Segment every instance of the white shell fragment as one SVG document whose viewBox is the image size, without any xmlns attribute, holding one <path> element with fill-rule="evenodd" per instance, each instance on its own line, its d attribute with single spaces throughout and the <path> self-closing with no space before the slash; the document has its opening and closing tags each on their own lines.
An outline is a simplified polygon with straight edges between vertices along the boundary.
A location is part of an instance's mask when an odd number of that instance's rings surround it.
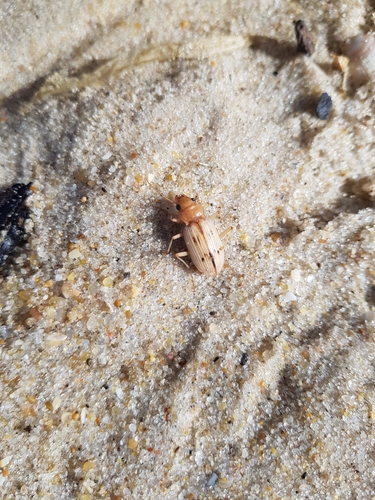
<svg viewBox="0 0 375 500">
<path fill-rule="evenodd" d="M 82 256 L 81 252 L 77 249 L 75 249 L 70 252 L 69 251 L 68 258 L 71 260 L 75 260 L 81 258 Z"/>
<path fill-rule="evenodd" d="M 375 80 L 375 34 L 371 32 L 365 35 L 360 34 L 352 38 L 349 42 L 348 47 L 346 52 L 350 62 L 349 65 L 350 75 L 357 84 L 363 83 L 368 80 Z"/>
<path fill-rule="evenodd" d="M 12 457 L 13 456 L 9 455 L 5 457 L 0 460 L 0 468 L 4 468 L 5 467 L 11 462 L 12 458 Z"/>
<path fill-rule="evenodd" d="M 195 454 L 195 461 L 198 466 L 202 466 L 204 459 L 204 455 L 202 451 L 203 450 L 197 450 Z"/>
<path fill-rule="evenodd" d="M 284 301 L 287 302 L 292 302 L 297 300 L 296 294 L 295 296 L 293 293 L 289 292 L 287 292 L 284 297 Z"/>
</svg>

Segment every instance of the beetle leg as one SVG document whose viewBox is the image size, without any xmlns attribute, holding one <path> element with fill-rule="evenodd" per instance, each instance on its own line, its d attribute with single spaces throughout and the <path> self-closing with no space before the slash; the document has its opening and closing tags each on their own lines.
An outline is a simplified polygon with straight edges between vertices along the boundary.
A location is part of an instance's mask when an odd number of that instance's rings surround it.
<svg viewBox="0 0 375 500">
<path fill-rule="evenodd" d="M 170 243 L 167 251 L 167 255 L 169 253 L 172 245 L 173 241 L 178 239 L 182 237 L 183 235 L 184 234 L 180 233 L 175 235 L 171 238 Z"/>
<path fill-rule="evenodd" d="M 220 234 L 220 239 L 224 239 L 232 230 L 234 228 L 230 227 L 229 227 Z"/>
<path fill-rule="evenodd" d="M 184 257 L 189 255 L 187 251 L 182 251 L 184 252 L 179 252 L 175 254 L 176 258 L 182 262 L 185 266 L 189 268 L 190 266 L 180 257 Z"/>
</svg>

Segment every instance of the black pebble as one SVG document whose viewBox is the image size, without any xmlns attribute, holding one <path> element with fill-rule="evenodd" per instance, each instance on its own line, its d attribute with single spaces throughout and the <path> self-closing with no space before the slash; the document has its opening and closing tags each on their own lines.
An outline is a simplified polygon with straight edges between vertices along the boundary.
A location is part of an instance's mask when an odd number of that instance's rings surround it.
<svg viewBox="0 0 375 500">
<path fill-rule="evenodd" d="M 298 51 L 308 56 L 309 57 L 313 54 L 315 50 L 315 46 L 312 35 L 306 26 L 303 20 L 299 20 L 293 24 L 295 24 L 295 32 L 297 40 Z"/>
<path fill-rule="evenodd" d="M 316 111 L 318 118 L 323 120 L 327 119 L 330 111 L 332 107 L 332 100 L 330 96 L 326 93 L 323 93 L 321 96 L 316 108 Z"/>
<path fill-rule="evenodd" d="M 242 366 L 246 365 L 246 364 L 248 360 L 248 355 L 245 351 L 242 355 L 240 362 L 241 367 Z"/>
</svg>

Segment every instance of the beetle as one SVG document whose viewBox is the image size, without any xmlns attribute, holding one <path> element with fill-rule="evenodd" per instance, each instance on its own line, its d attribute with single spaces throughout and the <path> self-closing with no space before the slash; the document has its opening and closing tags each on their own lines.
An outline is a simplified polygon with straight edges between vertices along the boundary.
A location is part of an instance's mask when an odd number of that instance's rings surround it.
<svg viewBox="0 0 375 500">
<path fill-rule="evenodd" d="M 176 210 L 178 211 L 178 217 L 171 217 L 171 221 L 185 225 L 182 232 L 177 234 L 172 237 L 167 251 L 169 253 L 174 240 L 184 238 L 187 247 L 187 251 L 176 253 L 176 257 L 188 267 L 190 266 L 181 258 L 189 255 L 197 270 L 207 276 L 215 276 L 219 275 L 224 265 L 224 248 L 221 239 L 233 228 L 229 228 L 220 235 L 219 234 L 212 220 L 206 218 L 202 204 L 194 198 L 191 198 L 185 195 L 176 195 L 174 201 Z"/>
</svg>

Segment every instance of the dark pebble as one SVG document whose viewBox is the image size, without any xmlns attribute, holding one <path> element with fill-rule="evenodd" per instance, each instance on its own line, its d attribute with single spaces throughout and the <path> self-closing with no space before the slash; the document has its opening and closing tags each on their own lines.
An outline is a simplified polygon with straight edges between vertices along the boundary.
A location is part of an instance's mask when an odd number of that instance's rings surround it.
<svg viewBox="0 0 375 500">
<path fill-rule="evenodd" d="M 314 53 L 315 49 L 315 45 L 312 36 L 310 32 L 307 28 L 303 20 L 298 20 L 295 24 L 295 35 L 296 33 L 298 51 L 310 57 Z"/>
<path fill-rule="evenodd" d="M 240 362 L 241 367 L 242 366 L 245 366 L 248 360 L 248 355 L 245 351 L 242 355 Z"/>
<path fill-rule="evenodd" d="M 321 96 L 316 108 L 316 113 L 318 118 L 323 120 L 327 119 L 330 111 L 332 107 L 332 100 L 330 96 L 326 93 L 323 93 Z"/>
<path fill-rule="evenodd" d="M 8 255 L 16 246 L 20 245 L 26 241 L 28 236 L 25 230 L 24 225 L 25 221 L 29 218 L 29 209 L 23 204 L 33 191 L 30 190 L 32 183 L 27 184 L 17 183 L 4 191 L 0 192 L 0 266 L 3 265 Z"/>
</svg>

